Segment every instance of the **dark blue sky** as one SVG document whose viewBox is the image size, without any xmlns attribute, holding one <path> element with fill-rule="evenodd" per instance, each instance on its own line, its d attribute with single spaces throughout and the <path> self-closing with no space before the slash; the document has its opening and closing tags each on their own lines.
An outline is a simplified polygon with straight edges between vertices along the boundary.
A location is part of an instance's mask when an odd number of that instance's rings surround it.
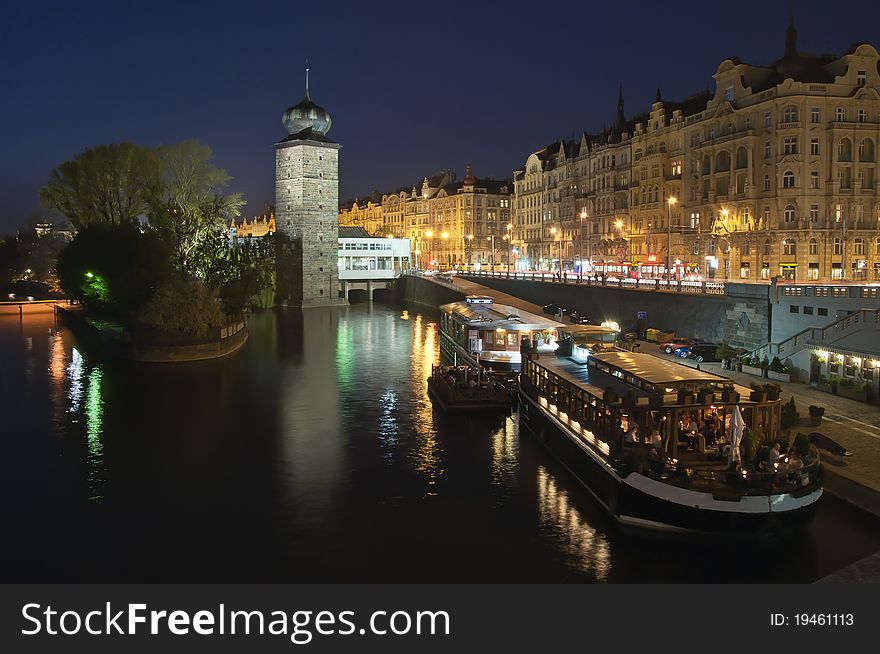
<svg viewBox="0 0 880 654">
<path fill-rule="evenodd" d="M 310 59 L 312 99 L 327 108 L 334 120 L 330 136 L 342 144 L 340 198 L 399 187 L 446 167 L 462 171 L 469 161 L 478 176 L 506 177 L 531 151 L 552 140 L 585 129 L 594 131 L 613 118 L 619 81 L 623 83 L 628 115 L 647 109 L 659 84 L 665 97 L 675 100 L 710 86 L 717 63 L 734 53 L 750 63 L 767 63 L 781 56 L 788 11 L 794 9 L 800 51 L 841 53 L 857 40 L 880 45 L 880 3 L 738 1 L 735 6 L 700 2 L 472 2 L 239 2 L 227 7 L 223 2 L 13 2 L 6 3 L 0 29 L 3 140 L 0 156 L 0 233 L 19 227 L 39 207 L 38 190 L 54 166 L 93 145 L 127 140 L 152 146 L 194 137 L 213 148 L 216 162 L 234 177 L 230 189 L 244 192 L 251 215 L 274 197 L 273 144 L 286 134 L 280 120 L 283 111 L 302 97 L 304 58 Z"/>
</svg>

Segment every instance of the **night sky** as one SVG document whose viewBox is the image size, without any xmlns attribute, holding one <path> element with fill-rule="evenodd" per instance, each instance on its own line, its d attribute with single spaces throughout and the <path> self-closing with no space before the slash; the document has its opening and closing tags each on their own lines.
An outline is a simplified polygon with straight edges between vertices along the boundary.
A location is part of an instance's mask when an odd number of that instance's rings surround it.
<svg viewBox="0 0 880 654">
<path fill-rule="evenodd" d="M 748 63 L 765 64 L 782 56 L 788 12 L 794 9 L 800 51 L 841 54 L 856 40 L 880 46 L 880 3 L 776 2 L 602 2 L 497 2 L 240 2 L 228 7 L 223 2 L 10 2 L 5 3 L 0 28 L 2 79 L 0 171 L 0 233 L 12 231 L 41 209 L 37 192 L 54 166 L 95 144 L 125 141 L 154 145 L 195 138 L 213 148 L 216 163 L 234 177 L 229 189 L 244 192 L 249 216 L 274 199 L 273 144 L 287 134 L 280 121 L 283 110 L 302 99 L 304 59 L 310 59 L 312 99 L 329 110 L 334 123 L 329 136 L 342 144 L 340 198 L 391 190 L 448 167 L 462 175 L 467 162 L 478 176 L 508 177 L 530 152 L 555 139 L 601 128 L 613 118 L 619 81 L 623 83 L 627 115 L 648 109 L 659 84 L 666 99 L 679 99 L 712 85 L 711 76 L 722 59 L 735 54 Z"/>
</svg>

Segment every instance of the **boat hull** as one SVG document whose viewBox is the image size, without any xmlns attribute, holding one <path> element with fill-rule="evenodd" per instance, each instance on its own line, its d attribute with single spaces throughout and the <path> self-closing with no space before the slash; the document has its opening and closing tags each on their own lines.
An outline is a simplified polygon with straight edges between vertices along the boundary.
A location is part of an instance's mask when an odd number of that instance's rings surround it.
<svg viewBox="0 0 880 654">
<path fill-rule="evenodd" d="M 532 433 L 581 483 L 609 515 L 618 523 L 622 530 L 643 536 L 660 534 L 733 538 L 763 538 L 785 534 L 807 523 L 813 518 L 822 492 L 821 488 L 800 494 L 784 494 L 765 496 L 748 496 L 733 500 L 718 499 L 707 493 L 676 487 L 634 472 L 623 478 L 598 454 L 521 391 L 520 396 L 520 425 Z"/>
</svg>

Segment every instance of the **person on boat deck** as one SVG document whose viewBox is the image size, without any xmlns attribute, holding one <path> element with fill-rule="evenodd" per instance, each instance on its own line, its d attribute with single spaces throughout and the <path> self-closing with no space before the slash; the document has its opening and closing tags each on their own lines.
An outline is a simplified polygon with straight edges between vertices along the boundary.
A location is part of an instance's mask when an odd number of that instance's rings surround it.
<svg viewBox="0 0 880 654">
<path fill-rule="evenodd" d="M 626 434 L 625 441 L 626 445 L 634 445 L 639 443 L 640 441 L 638 433 L 638 425 L 633 422 Z"/>
<path fill-rule="evenodd" d="M 696 441 L 697 424 L 690 414 L 685 414 L 682 420 L 682 434 L 690 447 L 695 447 Z"/>
<path fill-rule="evenodd" d="M 781 456 L 780 450 L 781 448 L 780 444 L 777 442 L 775 442 L 769 453 L 769 464 L 772 466 Z"/>
<path fill-rule="evenodd" d="M 717 431 L 714 420 L 708 420 L 705 424 L 702 432 L 707 446 L 714 446 L 716 443 Z"/>
<path fill-rule="evenodd" d="M 653 447 L 658 448 L 662 447 L 662 438 L 658 430 L 659 429 L 654 428 L 650 436 L 649 440 L 649 444 Z"/>
</svg>

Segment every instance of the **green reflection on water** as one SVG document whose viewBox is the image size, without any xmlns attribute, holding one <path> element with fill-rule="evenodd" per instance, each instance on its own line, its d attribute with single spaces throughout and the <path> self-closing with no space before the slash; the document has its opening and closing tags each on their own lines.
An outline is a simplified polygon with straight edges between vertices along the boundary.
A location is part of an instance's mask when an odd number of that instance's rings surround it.
<svg viewBox="0 0 880 654">
<path fill-rule="evenodd" d="M 103 489 L 104 480 L 103 469 L 103 444 L 101 439 L 103 423 L 102 374 L 101 366 L 95 366 L 89 374 L 86 394 L 85 409 L 88 454 L 90 499 L 95 502 L 100 503 L 104 500 Z"/>
<path fill-rule="evenodd" d="M 352 387 L 352 381 L 354 370 L 354 364 L 355 354 L 353 344 L 353 328 L 346 321 L 342 320 L 339 324 L 337 331 L 336 361 L 338 377 L 340 387 L 346 391 L 350 391 Z"/>
</svg>

